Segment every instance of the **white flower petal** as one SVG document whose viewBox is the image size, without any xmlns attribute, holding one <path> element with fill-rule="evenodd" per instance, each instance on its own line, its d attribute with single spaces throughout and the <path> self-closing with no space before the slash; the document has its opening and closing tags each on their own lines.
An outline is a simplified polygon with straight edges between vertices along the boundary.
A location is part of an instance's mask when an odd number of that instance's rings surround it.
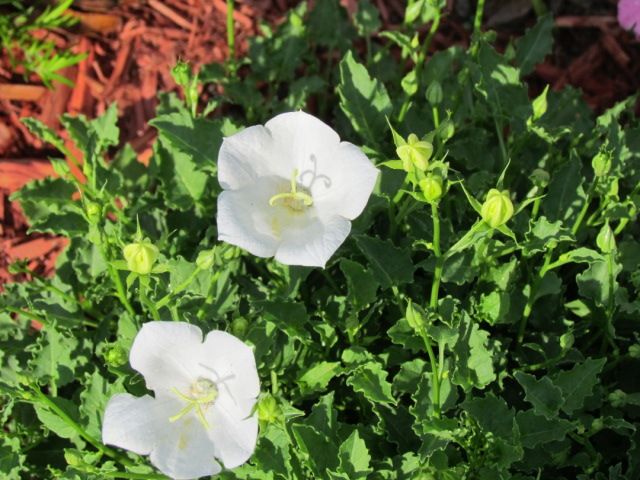
<svg viewBox="0 0 640 480">
<path fill-rule="evenodd" d="M 316 217 L 313 222 L 309 224 L 305 231 L 291 230 L 287 231 L 275 255 L 275 259 L 284 264 L 290 265 L 313 266 L 324 267 L 326 263 L 344 241 L 350 232 L 351 222 L 338 214 L 327 218 Z"/>
<path fill-rule="evenodd" d="M 165 419 L 171 430 L 165 436 L 158 438 L 150 457 L 151 462 L 163 473 L 177 480 L 184 480 L 213 475 L 223 470 L 220 465 L 215 459 L 216 448 L 207 431 L 194 414 L 189 414 L 177 421 L 172 423 Z"/>
<path fill-rule="evenodd" d="M 242 248 L 259 257 L 269 257 L 274 255 L 279 241 L 277 237 L 277 226 L 273 221 L 275 211 L 269 204 L 269 200 L 277 190 L 276 184 L 281 181 L 274 177 L 263 177 L 253 185 L 237 190 L 230 190 L 224 191 L 219 195 L 217 205 L 217 217 L 218 239 Z"/>
<path fill-rule="evenodd" d="M 218 155 L 218 181 L 224 189 L 238 189 L 251 184 L 259 177 L 272 174 L 273 165 L 287 160 L 283 157 L 274 154 L 274 143 L 270 133 L 264 126 L 260 125 L 246 128 L 240 132 L 224 139 Z M 285 171 L 294 168 L 288 163 L 279 170 Z"/>
<path fill-rule="evenodd" d="M 138 398 L 126 393 L 114 395 L 109 401 L 104 414 L 102 430 L 102 439 L 103 443 L 123 448 L 142 455 L 149 454 L 152 450 L 155 442 L 159 435 L 163 434 L 161 425 L 158 421 L 162 415 L 161 411 L 164 404 L 159 403 L 152 397 L 148 395 Z"/>
<path fill-rule="evenodd" d="M 271 172 L 286 179 L 290 178 L 294 168 L 303 176 L 302 183 L 306 185 L 304 172 L 314 172 L 314 165 L 322 165 L 326 160 L 339 145 L 340 139 L 337 133 L 329 126 L 317 118 L 302 111 L 297 111 L 280 114 L 268 121 L 265 126 L 271 134 L 274 144 L 273 153 L 279 157 L 288 160 L 288 167 L 282 172 L 282 168 L 287 166 L 287 163 L 282 162 L 273 166 Z"/>
<path fill-rule="evenodd" d="M 234 468 L 246 462 L 254 452 L 258 434 L 258 420 L 255 414 L 249 417 L 243 416 L 238 416 L 230 397 L 221 397 L 207 413 L 207 419 L 211 426 L 207 433 L 215 448 L 215 455 L 223 464 L 226 469 Z"/>
<path fill-rule="evenodd" d="M 198 327 L 184 322 L 168 322 L 152 321 L 144 324 L 135 339 L 130 352 L 130 363 L 132 367 L 143 375 L 148 388 L 158 393 L 163 392 L 171 392 L 172 387 L 182 391 L 188 389 L 192 381 L 198 376 L 200 355 L 202 342 L 202 332 Z"/>
<path fill-rule="evenodd" d="M 255 361 L 255 357 L 252 349 L 236 337 L 223 331 L 211 331 L 206 337 L 203 345 L 202 366 L 213 375 L 208 377 L 216 382 L 222 399 L 226 394 L 230 395 L 240 409 L 238 415 L 242 417 L 248 417 L 260 391 L 260 384 Z"/>
<path fill-rule="evenodd" d="M 342 142 L 332 156 L 320 167 L 320 173 L 330 180 L 325 182 L 321 181 L 315 182 L 311 191 L 313 196 L 315 205 L 324 215 L 337 214 L 351 220 L 355 219 L 364 209 L 375 185 L 379 171 L 359 148 L 349 142 Z"/>
</svg>

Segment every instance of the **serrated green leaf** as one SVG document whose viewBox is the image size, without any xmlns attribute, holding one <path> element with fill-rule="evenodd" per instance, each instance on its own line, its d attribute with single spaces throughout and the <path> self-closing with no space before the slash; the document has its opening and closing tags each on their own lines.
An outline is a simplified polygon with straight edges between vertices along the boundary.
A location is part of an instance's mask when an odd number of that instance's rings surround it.
<svg viewBox="0 0 640 480">
<path fill-rule="evenodd" d="M 337 90 L 340 97 L 340 106 L 356 131 L 371 144 L 378 145 L 386 132 L 386 121 L 385 116 L 390 114 L 392 107 L 391 101 L 384 85 L 376 79 L 372 79 L 364 66 L 356 61 L 351 51 L 348 51 L 340 62 L 340 83 Z"/>
<path fill-rule="evenodd" d="M 377 298 L 376 295 L 379 285 L 371 272 L 358 263 L 347 259 L 340 260 L 340 267 L 346 278 L 349 292 L 349 297 L 358 311 L 370 304 Z"/>
<path fill-rule="evenodd" d="M 552 223 L 548 221 L 546 217 L 541 216 L 531 225 L 529 230 L 525 236 L 525 241 L 521 245 L 524 256 L 531 256 L 536 253 L 545 251 L 550 248 L 554 248 L 558 245 L 564 242 L 572 242 L 574 238 L 569 230 L 563 227 L 562 222 L 558 220 Z"/>
<path fill-rule="evenodd" d="M 312 366 L 301 375 L 298 381 L 302 392 L 306 394 L 317 392 L 325 390 L 331 379 L 340 374 L 342 370 L 340 362 L 332 362 L 322 361 Z"/>
<path fill-rule="evenodd" d="M 37 417 L 43 425 L 61 438 L 75 439 L 79 438 L 78 432 L 54 412 L 45 405 L 37 402 L 34 406 Z M 73 420 L 79 422 L 79 415 L 77 407 L 73 402 L 63 398 L 50 398 L 51 401 Z"/>
<path fill-rule="evenodd" d="M 553 42 L 552 30 L 554 25 L 554 21 L 552 15 L 545 15 L 539 18 L 535 26 L 527 30 L 524 35 L 516 41 L 516 64 L 520 67 L 521 75 L 527 75 L 533 70 L 536 64 L 541 63 L 548 54 L 551 53 Z"/>
<path fill-rule="evenodd" d="M 396 401 L 392 394 L 391 388 L 391 384 L 386 380 L 387 372 L 383 370 L 382 365 L 376 362 L 368 362 L 355 370 L 347 380 L 347 384 L 352 387 L 355 391 L 363 394 L 370 402 L 386 405 L 392 404 L 395 405 Z"/>
<path fill-rule="evenodd" d="M 516 372 L 515 377 L 525 391 L 525 400 L 532 404 L 536 413 L 550 419 L 556 418 L 560 408 L 564 401 L 561 390 L 552 382 L 550 378 L 545 376 L 538 380 L 532 375 L 521 372 Z"/>
<path fill-rule="evenodd" d="M 398 285 L 411 282 L 413 278 L 414 267 L 408 251 L 395 247 L 389 240 L 385 241 L 363 235 L 355 235 L 354 237 L 359 248 L 368 259 L 374 274 L 377 280 L 383 288 L 388 288 L 394 285 Z"/>
<path fill-rule="evenodd" d="M 526 411 L 517 413 L 516 419 L 520 433 L 520 438 L 522 445 L 526 448 L 533 448 L 539 445 L 555 441 L 560 441 L 564 439 L 566 434 L 574 428 L 571 422 L 558 418 L 547 418 L 538 415 L 531 409 Z"/>
<path fill-rule="evenodd" d="M 365 479 L 372 470 L 370 466 L 371 457 L 368 450 L 365 442 L 360 436 L 356 428 L 352 433 L 342 444 L 339 449 L 340 467 L 342 471 L 347 474 L 347 478 L 351 480 Z"/>
<path fill-rule="evenodd" d="M 602 370 L 606 362 L 605 358 L 597 359 L 588 358 L 583 363 L 577 364 L 570 370 L 558 373 L 553 379 L 554 384 L 561 389 L 565 400 L 561 408 L 567 414 L 571 414 L 582 407 L 586 398 L 592 394 L 594 386 L 598 383 L 598 375 Z"/>
</svg>

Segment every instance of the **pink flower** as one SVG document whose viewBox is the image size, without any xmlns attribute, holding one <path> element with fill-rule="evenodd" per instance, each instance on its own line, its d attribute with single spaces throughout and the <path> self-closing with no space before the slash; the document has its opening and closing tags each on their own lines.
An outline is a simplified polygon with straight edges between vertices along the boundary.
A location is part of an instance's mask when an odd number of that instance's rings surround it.
<svg viewBox="0 0 640 480">
<path fill-rule="evenodd" d="M 633 30 L 636 36 L 640 38 L 640 0 L 620 0 L 618 4 L 618 23 L 624 28 L 628 30 Z"/>
</svg>

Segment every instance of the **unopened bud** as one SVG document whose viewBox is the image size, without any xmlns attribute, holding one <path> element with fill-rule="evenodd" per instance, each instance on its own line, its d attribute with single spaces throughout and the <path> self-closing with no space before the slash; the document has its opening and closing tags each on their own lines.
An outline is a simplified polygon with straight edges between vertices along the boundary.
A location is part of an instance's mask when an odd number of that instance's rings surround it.
<svg viewBox="0 0 640 480">
<path fill-rule="evenodd" d="M 171 69 L 171 74 L 175 82 L 179 85 L 183 87 L 187 87 L 191 82 L 191 78 L 192 74 L 191 69 L 188 63 L 179 60 L 177 64 Z"/>
<path fill-rule="evenodd" d="M 423 179 L 419 181 L 419 186 L 427 202 L 432 203 L 438 202 L 441 198 L 444 192 L 443 180 L 441 176 L 434 174 L 429 174 Z"/>
<path fill-rule="evenodd" d="M 258 401 L 257 410 L 259 420 L 261 424 L 281 423 L 283 419 L 283 413 L 275 398 L 271 395 L 267 394 Z"/>
<path fill-rule="evenodd" d="M 85 204 L 85 210 L 88 221 L 93 224 L 98 224 L 102 217 L 102 207 L 98 204 L 94 202 L 88 201 Z"/>
<path fill-rule="evenodd" d="M 231 326 L 231 330 L 234 335 L 241 338 L 245 335 L 247 331 L 249 326 L 249 322 L 243 317 L 238 317 L 232 320 Z"/>
<path fill-rule="evenodd" d="M 405 316 L 406 321 L 413 330 L 418 333 L 424 331 L 425 325 L 424 315 L 423 315 L 422 311 L 409 300 L 406 307 Z"/>
<path fill-rule="evenodd" d="M 607 151 L 600 151 L 593 157 L 592 162 L 592 167 L 594 171 L 595 176 L 599 177 L 606 176 L 609 172 L 612 166 L 612 162 L 611 153 Z"/>
<path fill-rule="evenodd" d="M 426 92 L 426 98 L 429 103 L 433 106 L 437 106 L 442 102 L 443 98 L 443 92 L 441 84 L 437 80 L 433 80 L 430 84 Z"/>
<path fill-rule="evenodd" d="M 497 228 L 505 224 L 514 214 L 514 208 L 507 190 L 501 191 L 492 188 L 488 193 L 486 199 L 481 208 L 481 214 L 482 220 L 492 228 Z"/>
<path fill-rule="evenodd" d="M 536 120 L 540 118 L 546 113 L 548 104 L 547 103 L 547 96 L 549 85 L 547 85 L 543 91 L 539 96 L 535 98 L 532 105 L 533 113 L 533 120 Z"/>
<path fill-rule="evenodd" d="M 603 226 L 598 234 L 596 238 L 596 243 L 598 247 L 602 253 L 610 253 L 615 251 L 617 247 L 614 234 L 607 221 Z"/>
<path fill-rule="evenodd" d="M 159 249 L 148 240 L 150 239 L 143 239 L 126 245 L 123 250 L 123 255 L 127 263 L 127 266 L 130 271 L 143 275 L 147 275 L 151 272 L 159 254 Z"/>
<path fill-rule="evenodd" d="M 212 268 L 215 262 L 215 249 L 209 249 L 211 250 L 206 250 L 199 252 L 196 261 L 196 266 L 201 270 L 208 270 Z"/>
<path fill-rule="evenodd" d="M 122 366 L 126 364 L 128 360 L 127 352 L 123 347 L 117 344 L 114 344 L 108 348 L 104 355 L 105 360 L 107 365 L 111 367 L 117 368 Z"/>
</svg>

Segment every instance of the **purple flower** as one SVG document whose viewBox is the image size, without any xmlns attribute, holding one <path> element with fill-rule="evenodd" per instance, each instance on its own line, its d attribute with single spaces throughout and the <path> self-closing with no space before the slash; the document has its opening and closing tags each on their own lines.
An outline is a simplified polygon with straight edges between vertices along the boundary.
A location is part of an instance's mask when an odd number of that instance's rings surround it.
<svg viewBox="0 0 640 480">
<path fill-rule="evenodd" d="M 618 23 L 624 28 L 628 30 L 633 30 L 636 36 L 640 38 L 640 0 L 620 0 L 618 6 Z"/>
</svg>

